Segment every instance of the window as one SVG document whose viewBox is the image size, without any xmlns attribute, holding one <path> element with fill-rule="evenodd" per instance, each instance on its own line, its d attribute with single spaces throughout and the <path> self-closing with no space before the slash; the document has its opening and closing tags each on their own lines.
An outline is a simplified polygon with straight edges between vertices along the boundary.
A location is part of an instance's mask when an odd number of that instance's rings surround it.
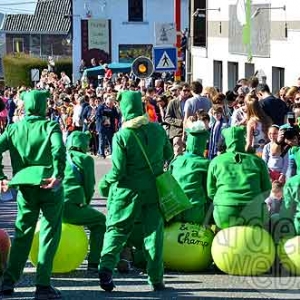
<svg viewBox="0 0 300 300">
<path fill-rule="evenodd" d="M 284 68 L 276 67 L 272 67 L 272 93 L 277 93 L 281 88 L 281 87 L 285 86 L 285 70 Z"/>
<path fill-rule="evenodd" d="M 30 53 L 34 55 L 39 56 L 41 55 L 41 36 L 39 35 L 31 35 L 30 38 Z"/>
<path fill-rule="evenodd" d="M 214 73 L 213 83 L 215 87 L 219 88 L 220 91 L 224 90 L 223 89 L 223 66 L 222 61 L 218 61 L 214 60 L 213 65 L 213 75 Z"/>
<path fill-rule="evenodd" d="M 41 55 L 44 56 L 53 56 L 53 45 L 52 36 L 50 35 L 41 35 Z"/>
<path fill-rule="evenodd" d="M 15 53 L 19 53 L 24 52 L 24 39 L 22 38 L 13 38 L 13 52 Z"/>
<path fill-rule="evenodd" d="M 128 0 L 128 21 L 131 22 L 143 22 L 143 0 Z"/>
<path fill-rule="evenodd" d="M 194 16 L 193 23 L 193 30 L 194 34 L 193 41 L 193 46 L 204 47 L 208 46 L 207 45 L 207 11 L 199 11 L 199 13 Z M 206 0 L 193 0 L 194 2 L 194 10 L 201 9 L 206 9 Z"/>
<path fill-rule="evenodd" d="M 228 90 L 232 90 L 236 85 L 238 80 L 238 63 L 234 62 L 228 62 Z"/>
<path fill-rule="evenodd" d="M 249 77 L 254 76 L 255 71 L 255 67 L 254 64 L 249 63 L 245 63 L 245 78 L 251 78 Z"/>
</svg>

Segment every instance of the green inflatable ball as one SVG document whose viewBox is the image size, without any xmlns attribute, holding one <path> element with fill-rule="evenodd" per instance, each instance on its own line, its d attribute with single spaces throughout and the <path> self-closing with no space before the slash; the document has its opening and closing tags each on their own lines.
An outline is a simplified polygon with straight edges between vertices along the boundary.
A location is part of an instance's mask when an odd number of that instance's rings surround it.
<svg viewBox="0 0 300 300">
<path fill-rule="evenodd" d="M 294 275 L 300 275 L 300 236 L 296 236 L 292 238 L 285 238 L 281 240 L 279 242 L 277 250 L 278 256 L 283 267 L 283 268 L 289 272 Z"/>
<path fill-rule="evenodd" d="M 259 227 L 234 226 L 229 228 L 224 229 L 218 232 L 215 237 L 212 244 L 212 257 L 217 267 L 225 273 L 232 275 L 238 275 L 243 276 L 263 274 L 269 270 L 273 264 L 275 259 L 275 248 L 273 240 L 269 233 Z"/>
<path fill-rule="evenodd" d="M 165 267 L 170 270 L 187 272 L 202 271 L 208 268 L 212 264 L 211 247 L 214 236 L 214 234 L 211 229 L 196 224 L 176 222 L 165 228 L 164 235 L 164 248 L 163 255 Z"/>
<path fill-rule="evenodd" d="M 84 260 L 87 254 L 88 248 L 88 239 L 83 227 L 69 224 L 62 224 L 62 230 L 61 237 L 57 251 L 54 258 L 52 273 L 67 273 L 74 270 L 78 268 Z M 40 225 L 38 222 L 36 229 L 30 253 L 29 258 L 33 265 L 36 266 L 38 261 L 39 239 Z"/>
</svg>

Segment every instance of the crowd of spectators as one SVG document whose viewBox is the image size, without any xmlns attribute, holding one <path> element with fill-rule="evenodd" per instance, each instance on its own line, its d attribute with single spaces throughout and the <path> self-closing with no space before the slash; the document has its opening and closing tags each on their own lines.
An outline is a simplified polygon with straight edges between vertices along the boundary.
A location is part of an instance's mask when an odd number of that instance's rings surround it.
<svg viewBox="0 0 300 300">
<path fill-rule="evenodd" d="M 300 119 L 300 91 L 299 86 L 283 87 L 273 96 L 267 84 L 259 82 L 258 78 L 254 77 L 239 80 L 235 88 L 224 93 L 216 87 L 204 86 L 197 80 L 190 84 L 183 82 L 175 82 L 164 79 L 137 79 L 132 74 L 114 73 L 104 64 L 104 76 L 92 79 L 79 81 L 72 84 L 70 77 L 64 72 L 57 74 L 50 68 L 43 70 L 36 88 L 49 90 L 50 94 L 48 101 L 47 118 L 59 123 L 65 140 L 73 130 L 90 131 L 91 136 L 90 147 L 90 153 L 101 158 L 105 158 L 112 153 L 112 139 L 114 134 L 122 126 L 122 120 L 117 99 L 118 92 L 125 90 L 135 90 L 141 92 L 145 112 L 151 122 L 158 122 L 164 127 L 174 148 L 175 157 L 183 153 L 186 139 L 185 129 L 188 123 L 197 119 L 204 121 L 210 133 L 205 154 L 210 160 L 225 151 L 221 133 L 222 129 L 232 126 L 246 126 L 246 151 L 254 153 L 263 158 L 269 167 L 271 181 L 275 181 L 276 189 L 284 184 L 286 180 L 295 170 L 289 155 L 290 148 L 299 144 L 299 136 L 298 123 Z M 20 94 L 29 87 L 21 86 L 17 88 L 6 87 L 0 96 L 6 108 L 0 112 L 0 130 L 2 133 L 7 124 L 17 122 L 24 117 L 23 102 L 20 98 Z"/>
</svg>

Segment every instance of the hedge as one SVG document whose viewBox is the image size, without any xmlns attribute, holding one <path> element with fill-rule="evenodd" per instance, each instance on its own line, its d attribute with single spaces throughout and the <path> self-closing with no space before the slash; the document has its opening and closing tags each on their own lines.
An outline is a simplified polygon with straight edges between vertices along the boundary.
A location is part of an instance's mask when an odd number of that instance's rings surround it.
<svg viewBox="0 0 300 300">
<path fill-rule="evenodd" d="M 43 69 L 47 68 L 47 61 L 43 59 L 29 56 L 30 55 L 22 54 L 12 55 L 10 54 L 3 57 L 4 78 L 6 86 L 16 87 L 22 85 L 29 86 L 33 86 L 33 82 L 31 82 L 31 69 L 39 69 L 40 73 Z M 72 78 L 72 62 L 70 58 L 62 58 L 55 61 L 56 65 L 55 67 L 55 71 L 58 75 L 61 71 L 65 71 L 70 78 Z"/>
</svg>

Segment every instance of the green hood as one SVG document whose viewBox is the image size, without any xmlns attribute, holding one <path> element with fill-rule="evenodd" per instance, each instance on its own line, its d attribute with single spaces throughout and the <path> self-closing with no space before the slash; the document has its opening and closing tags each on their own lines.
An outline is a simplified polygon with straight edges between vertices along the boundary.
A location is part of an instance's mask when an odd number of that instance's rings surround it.
<svg viewBox="0 0 300 300">
<path fill-rule="evenodd" d="M 42 91 L 35 90 L 28 92 L 24 92 L 21 94 L 21 98 L 24 102 L 24 104 L 25 112 L 26 116 L 37 116 L 44 117 L 46 116 L 47 100 L 47 99 L 50 95 L 49 91 Z"/>
<path fill-rule="evenodd" d="M 187 141 L 186 146 L 187 144 L 186 151 L 188 153 L 197 155 L 203 157 L 205 148 L 206 148 L 207 142 L 209 138 L 209 132 L 206 130 L 205 125 L 203 121 L 197 120 L 199 121 L 194 122 L 191 124 L 187 125 L 188 127 L 184 130 L 188 133 L 187 137 Z"/>
<path fill-rule="evenodd" d="M 186 150 L 189 153 L 194 154 L 199 156 L 203 156 L 207 143 L 208 137 L 209 139 L 209 133 L 206 131 L 202 131 L 204 132 L 189 132 L 187 137 Z"/>
<path fill-rule="evenodd" d="M 226 128 L 222 130 L 222 134 L 225 140 L 226 148 L 226 152 L 245 152 L 246 141 L 245 134 L 246 136 L 246 131 L 245 127 L 241 126 L 233 126 L 235 127 Z"/>
<path fill-rule="evenodd" d="M 124 121 L 127 121 L 143 115 L 143 111 L 142 96 L 140 92 L 132 91 L 125 91 L 119 93 L 117 99 L 120 103 L 120 108 L 122 115 Z"/>
<path fill-rule="evenodd" d="M 84 153 L 85 153 L 88 151 L 90 140 L 91 137 L 89 132 L 85 132 L 75 131 L 71 133 L 71 134 L 67 139 L 67 141 L 66 146 L 67 150 L 71 150 L 74 148 L 76 148 L 80 150 Z"/>
</svg>

